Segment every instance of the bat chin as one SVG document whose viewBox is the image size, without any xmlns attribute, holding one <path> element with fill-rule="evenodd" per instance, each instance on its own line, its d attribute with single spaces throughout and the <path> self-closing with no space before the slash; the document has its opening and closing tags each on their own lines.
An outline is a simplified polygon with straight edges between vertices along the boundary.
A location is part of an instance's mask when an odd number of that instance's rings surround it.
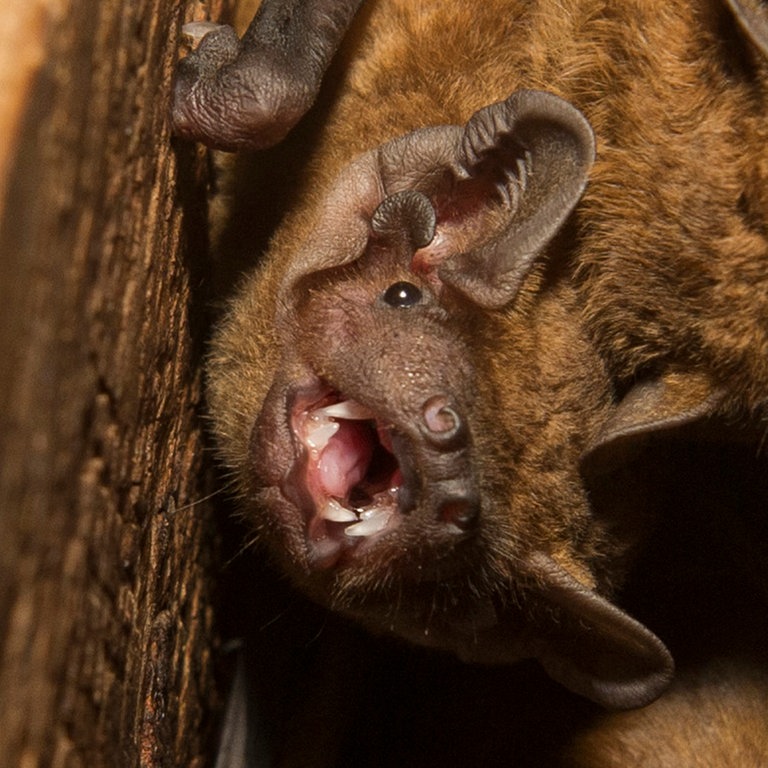
<svg viewBox="0 0 768 768">
<path fill-rule="evenodd" d="M 399 526 L 403 517 L 405 501 L 409 496 L 391 435 L 391 425 L 385 423 L 364 405 L 320 383 L 315 389 L 297 393 L 288 409 L 295 456 L 292 467 L 282 488 L 283 494 L 299 512 L 305 532 L 309 567 L 316 570 L 330 569 L 350 563 Z"/>
</svg>

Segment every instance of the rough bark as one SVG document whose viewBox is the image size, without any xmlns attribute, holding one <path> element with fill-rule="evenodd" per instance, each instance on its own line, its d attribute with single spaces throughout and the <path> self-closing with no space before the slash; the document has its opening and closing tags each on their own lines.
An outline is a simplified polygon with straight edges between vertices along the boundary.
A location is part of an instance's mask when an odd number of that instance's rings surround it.
<svg viewBox="0 0 768 768">
<path fill-rule="evenodd" d="M 167 96 L 181 22 L 221 8 L 185 7 L 155 0 L 127 3 L 116 0 L 10 0 L 0 25 L 0 464 L 0 764 L 12 766 L 193 766 L 207 763 L 217 694 L 213 685 L 215 529 L 207 494 L 200 362 L 210 296 L 207 263 L 204 163 L 193 147 L 173 146 L 166 125 Z"/>
</svg>

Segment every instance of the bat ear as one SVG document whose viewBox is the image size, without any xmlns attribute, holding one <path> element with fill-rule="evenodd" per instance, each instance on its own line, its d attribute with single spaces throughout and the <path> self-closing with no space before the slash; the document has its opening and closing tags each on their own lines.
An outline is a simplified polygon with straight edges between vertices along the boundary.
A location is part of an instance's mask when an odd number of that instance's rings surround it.
<svg viewBox="0 0 768 768">
<path fill-rule="evenodd" d="M 486 308 L 501 307 L 512 301 L 537 257 L 560 228 L 582 194 L 594 156 L 594 137 L 588 122 L 576 108 L 553 94 L 536 91 L 518 91 L 505 101 L 484 108 L 472 116 L 465 127 L 447 125 L 420 129 L 392 140 L 358 157 L 339 174 L 323 201 L 321 212 L 308 240 L 302 247 L 303 258 L 285 278 L 290 286 L 309 273 L 344 265 L 361 257 L 373 245 L 379 259 L 383 248 L 412 266 L 415 271 L 436 272 L 437 278 Z"/>
<path fill-rule="evenodd" d="M 518 91 L 505 101 L 491 105 L 474 114 L 464 129 L 457 152 L 455 182 L 443 200 L 437 195 L 438 219 L 449 218 L 438 247 L 444 252 L 438 270 L 440 279 L 485 308 L 501 307 L 513 300 L 539 255 L 558 231 L 582 195 L 595 154 L 593 132 L 585 117 L 573 106 L 553 94 L 537 91 Z"/>
<path fill-rule="evenodd" d="M 768 8 L 765 3 L 760 0 L 725 0 L 730 8 L 739 24 L 747 36 L 766 58 L 768 56 Z"/>
<path fill-rule="evenodd" d="M 544 600 L 555 608 L 557 615 L 551 629 L 540 631 L 533 645 L 534 654 L 551 677 L 573 691 L 611 709 L 624 709 L 645 706 L 657 698 L 671 681 L 674 671 L 674 662 L 666 646 L 647 628 L 596 593 L 579 582 L 547 555 L 538 553 L 531 556 L 529 563 L 538 581 Z"/>
<path fill-rule="evenodd" d="M 635 384 L 619 403 L 605 422 L 581 461 L 581 473 L 589 479 L 608 474 L 615 469 L 628 463 L 642 450 L 649 440 L 675 429 L 714 415 L 726 394 L 712 385 L 710 379 L 702 374 L 689 372 L 685 373 L 672 373 Z"/>
</svg>

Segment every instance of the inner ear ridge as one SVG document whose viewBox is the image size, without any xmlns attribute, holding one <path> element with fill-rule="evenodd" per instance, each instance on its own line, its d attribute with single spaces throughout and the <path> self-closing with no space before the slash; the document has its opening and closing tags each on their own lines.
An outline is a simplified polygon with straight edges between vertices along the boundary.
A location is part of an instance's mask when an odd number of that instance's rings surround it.
<svg viewBox="0 0 768 768">
<path fill-rule="evenodd" d="M 595 155 L 594 135 L 586 118 L 572 105 L 554 94 L 542 91 L 517 91 L 506 100 L 483 108 L 473 115 L 466 125 L 458 152 L 458 162 L 463 170 L 463 176 L 471 178 L 485 171 L 492 160 L 500 164 L 497 170 L 505 187 L 507 209 L 505 226 L 494 239 L 473 249 L 454 254 L 442 264 L 439 272 L 441 279 L 484 308 L 501 308 L 513 300 L 540 253 L 559 230 L 582 196 Z"/>
<path fill-rule="evenodd" d="M 470 117 L 463 131 L 459 153 L 459 161 L 469 175 L 493 152 L 516 158 L 524 157 L 536 148 L 542 149 L 542 144 L 550 146 L 556 143 L 571 145 L 572 151 L 578 165 L 588 167 L 593 163 L 595 154 L 594 135 L 588 122 L 581 112 L 570 103 L 550 92 L 533 90 L 520 90 L 515 92 L 504 101 L 494 103 L 479 110 Z"/>
</svg>

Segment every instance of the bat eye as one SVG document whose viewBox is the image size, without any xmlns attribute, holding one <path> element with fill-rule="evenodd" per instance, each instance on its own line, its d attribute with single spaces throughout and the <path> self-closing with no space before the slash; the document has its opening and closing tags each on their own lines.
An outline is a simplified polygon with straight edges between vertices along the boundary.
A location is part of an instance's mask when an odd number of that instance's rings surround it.
<svg viewBox="0 0 768 768">
<path fill-rule="evenodd" d="M 389 286 L 383 294 L 384 301 L 391 306 L 401 308 L 411 307 L 421 301 L 422 297 L 422 292 L 417 286 L 409 282 L 403 281 L 399 281 Z"/>
</svg>

